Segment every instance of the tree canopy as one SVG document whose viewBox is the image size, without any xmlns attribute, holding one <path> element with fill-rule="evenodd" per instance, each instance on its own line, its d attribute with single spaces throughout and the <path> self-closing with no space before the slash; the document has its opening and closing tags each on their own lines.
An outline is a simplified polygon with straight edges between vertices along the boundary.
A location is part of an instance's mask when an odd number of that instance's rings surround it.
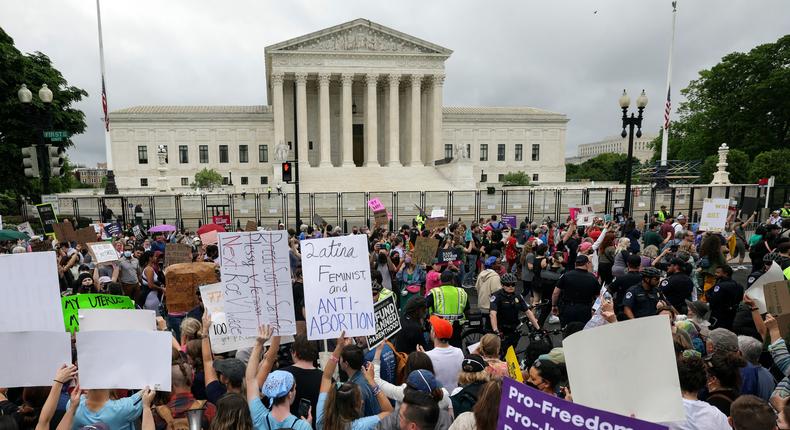
<svg viewBox="0 0 790 430">
<path fill-rule="evenodd" d="M 624 183 L 628 166 L 627 155 L 614 153 L 604 153 L 590 159 L 578 165 L 566 164 L 566 176 L 567 180 L 617 181 Z M 634 159 L 634 163 L 638 165 L 638 160 Z"/>
<path fill-rule="evenodd" d="M 0 110 L 0 157 L 4 162 L 4 168 L 0 170 L 0 193 L 9 193 L 13 195 L 38 196 L 41 192 L 40 180 L 25 177 L 22 159 L 21 148 L 38 143 L 40 127 L 52 130 L 65 130 L 71 135 L 81 134 L 86 130 L 85 114 L 71 106 L 89 94 L 84 90 L 70 85 L 60 72 L 54 68 L 50 60 L 45 54 L 38 52 L 27 54 L 21 53 L 15 46 L 12 38 L 0 27 Z M 22 84 L 26 84 L 34 95 L 33 102 L 27 107 L 19 101 L 17 93 Z M 51 184 L 53 192 L 69 191 L 72 182 L 69 177 L 52 179 Z M 53 100 L 50 106 L 46 106 L 37 98 L 38 89 L 45 83 L 53 93 Z M 66 148 L 73 146 L 71 140 L 63 142 Z M 51 123 L 47 124 L 47 109 L 51 115 Z M 63 169 L 68 173 L 70 169 Z"/>
<path fill-rule="evenodd" d="M 516 172 L 509 172 L 504 175 L 503 185 L 508 186 L 527 186 L 530 184 L 530 180 L 529 176 L 526 172 L 522 171 Z"/>
<path fill-rule="evenodd" d="M 194 188 L 208 189 L 209 190 L 222 185 L 223 179 L 222 175 L 213 169 L 204 168 L 195 174 L 195 181 L 190 185 Z"/>
<path fill-rule="evenodd" d="M 699 76 L 680 92 L 687 98 L 678 108 L 679 119 L 673 123 L 670 129 L 668 155 L 670 159 L 695 160 L 714 155 L 721 144 L 726 143 L 733 149 L 748 155 L 754 161 L 759 154 L 790 146 L 790 35 L 785 35 L 775 42 L 757 46 L 747 53 L 736 52 L 727 55 L 717 64 L 709 69 L 700 71 Z M 778 169 L 770 172 L 762 171 L 763 177 L 767 174 L 778 175 L 790 169 L 790 161 L 786 157 L 783 164 L 775 160 L 770 164 Z M 745 182 L 751 182 L 757 179 L 752 173 L 758 172 L 749 170 Z M 656 152 L 660 151 L 660 136 L 655 147 Z M 728 168 L 731 174 L 739 174 Z"/>
<path fill-rule="evenodd" d="M 729 151 L 727 159 L 729 176 L 730 182 L 734 184 L 741 184 L 753 182 L 749 178 L 749 170 L 750 164 L 749 157 L 745 152 L 735 149 Z M 700 168 L 700 183 L 711 183 L 714 173 L 718 170 L 717 166 L 718 160 L 718 154 L 707 157 Z"/>
</svg>

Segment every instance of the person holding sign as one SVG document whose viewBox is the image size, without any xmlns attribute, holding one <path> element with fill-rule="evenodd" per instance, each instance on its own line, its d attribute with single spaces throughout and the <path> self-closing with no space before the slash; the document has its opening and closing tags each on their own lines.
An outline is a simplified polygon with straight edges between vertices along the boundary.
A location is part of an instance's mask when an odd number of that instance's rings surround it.
<svg viewBox="0 0 790 430">
<path fill-rule="evenodd" d="M 393 408 L 386 396 L 375 383 L 372 365 L 369 365 L 363 373 L 366 382 L 378 401 L 381 412 L 371 416 L 363 416 L 363 407 L 362 396 L 358 384 L 349 381 L 337 387 L 331 379 L 337 365 L 340 361 L 343 348 L 347 344 L 344 331 L 337 340 L 335 349 L 325 365 L 316 410 L 316 430 L 374 430 L 380 421 L 392 413 Z"/>
</svg>

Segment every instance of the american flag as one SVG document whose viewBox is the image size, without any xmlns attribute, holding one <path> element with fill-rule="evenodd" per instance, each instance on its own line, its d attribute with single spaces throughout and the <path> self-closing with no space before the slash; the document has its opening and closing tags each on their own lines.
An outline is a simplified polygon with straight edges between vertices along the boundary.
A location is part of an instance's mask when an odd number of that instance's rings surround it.
<svg viewBox="0 0 790 430">
<path fill-rule="evenodd" d="M 670 122 L 671 102 L 670 96 L 671 92 L 670 88 L 668 88 L 668 91 L 665 105 L 664 118 L 664 130 L 668 130 Z"/>
<path fill-rule="evenodd" d="M 104 79 L 103 75 L 102 78 L 102 107 L 104 116 L 105 128 L 108 133 L 109 131 L 109 119 L 107 105 L 107 100 Z"/>
</svg>

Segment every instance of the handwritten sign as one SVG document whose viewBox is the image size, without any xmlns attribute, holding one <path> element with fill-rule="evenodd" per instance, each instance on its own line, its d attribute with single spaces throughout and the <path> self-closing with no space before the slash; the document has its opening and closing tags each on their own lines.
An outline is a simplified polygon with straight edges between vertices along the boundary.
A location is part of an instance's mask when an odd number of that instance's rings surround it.
<svg viewBox="0 0 790 430">
<path fill-rule="evenodd" d="M 371 281 L 367 237 L 363 235 L 351 235 L 342 237 L 315 239 L 301 241 L 302 258 L 305 294 L 305 304 L 307 332 L 309 340 L 336 338 L 343 330 L 348 337 L 374 335 L 376 330 L 371 289 Z"/>
<path fill-rule="evenodd" d="M 229 334 L 228 323 L 225 311 L 225 302 L 224 295 L 225 289 L 222 283 L 216 283 L 214 284 L 204 285 L 199 287 L 203 304 L 205 308 L 209 313 L 212 323 L 209 334 L 212 351 L 217 354 L 249 347 L 254 346 L 256 336 L 240 336 Z"/>
<path fill-rule="evenodd" d="M 328 224 L 325 220 L 324 218 L 317 214 L 315 214 L 312 219 L 313 224 L 320 228 Z"/>
<path fill-rule="evenodd" d="M 0 287 L 2 294 L 0 301 L 0 331 L 62 331 L 62 310 L 59 299 L 60 297 L 58 275 L 55 252 L 42 252 L 0 255 L 0 272 L 3 277 Z"/>
<path fill-rule="evenodd" d="M 376 329 L 376 333 L 371 336 L 367 336 L 367 340 L 369 348 L 373 349 L 381 343 L 390 338 L 401 330 L 399 314 L 398 309 L 394 300 L 394 296 L 392 295 L 374 305 L 374 312 Z"/>
<path fill-rule="evenodd" d="M 378 211 L 374 212 L 374 225 L 375 227 L 386 226 L 388 225 L 389 218 L 388 214 L 386 210 L 380 210 L 382 211 Z"/>
<path fill-rule="evenodd" d="M 32 252 L 42 252 L 53 251 L 52 239 L 47 238 L 47 236 L 43 236 L 41 241 L 37 239 L 29 242 Z"/>
<path fill-rule="evenodd" d="M 251 232 L 252 231 L 257 231 L 257 225 L 256 221 L 252 220 L 248 220 L 245 226 L 245 231 Z"/>
<path fill-rule="evenodd" d="M 758 307 L 760 314 L 768 312 L 764 290 L 766 285 L 772 283 L 786 281 L 781 267 L 775 262 L 773 262 L 770 268 L 766 272 L 759 276 L 745 292 L 754 302 L 756 307 Z"/>
<path fill-rule="evenodd" d="M 437 229 L 446 228 L 448 225 L 448 220 L 445 216 L 441 218 L 430 218 L 426 220 L 425 225 L 426 229 L 430 230 Z"/>
<path fill-rule="evenodd" d="M 374 212 L 381 211 L 386 209 L 384 205 L 380 200 L 379 198 L 374 198 L 370 200 L 367 203 L 370 209 Z"/>
<path fill-rule="evenodd" d="M 192 248 L 190 245 L 178 243 L 167 243 L 165 246 L 165 260 L 164 265 L 167 267 L 173 264 L 186 263 L 192 263 Z"/>
<path fill-rule="evenodd" d="M 67 331 L 74 332 L 79 330 L 79 319 L 78 314 L 80 309 L 135 309 L 134 304 L 130 298 L 126 296 L 120 296 L 105 294 L 78 294 L 76 295 L 61 297 L 61 305 L 64 324 Z"/>
<path fill-rule="evenodd" d="M 779 281 L 765 284 L 763 288 L 767 309 L 772 315 L 780 315 L 790 313 L 790 292 L 787 281 Z"/>
<path fill-rule="evenodd" d="M 430 218 L 442 218 L 446 216 L 446 211 L 443 209 L 439 208 L 435 208 L 431 210 Z"/>
<path fill-rule="evenodd" d="M 25 222 L 18 225 L 17 226 L 17 230 L 24 233 L 28 234 L 28 236 L 32 238 L 35 234 L 34 229 L 33 231 L 32 227 L 29 222 Z"/>
<path fill-rule="evenodd" d="M 530 429 L 620 429 L 649 430 L 667 430 L 665 426 L 587 407 L 552 396 L 530 387 L 511 378 L 505 377 L 503 381 L 497 426 L 497 430 Z"/>
<path fill-rule="evenodd" d="M 55 211 L 51 203 L 35 205 L 45 234 L 50 235 L 54 235 L 55 231 L 53 226 L 58 223 Z"/>
<path fill-rule="evenodd" d="M 99 264 L 107 262 L 117 261 L 120 258 L 112 243 L 98 242 L 88 243 L 87 245 L 95 263 Z"/>
<path fill-rule="evenodd" d="M 700 231 L 724 231 L 729 209 L 729 199 L 709 199 L 705 198 L 703 202 L 703 206 L 701 218 L 698 229 Z"/>
<path fill-rule="evenodd" d="M 439 241 L 438 239 L 419 236 L 416 239 L 414 253 L 413 257 L 416 264 L 422 264 L 431 265 L 435 257 L 439 245 Z"/>
<path fill-rule="evenodd" d="M 240 336 L 256 336 L 259 325 L 270 324 L 278 335 L 291 335 L 296 333 L 295 318 L 287 231 L 279 231 L 220 233 L 219 244 L 222 280 L 225 290 L 225 311 L 228 323 L 228 334 Z"/>
<path fill-rule="evenodd" d="M 218 242 L 218 233 L 216 230 L 212 230 L 207 232 L 200 235 L 200 238 L 203 245 L 208 245 L 217 244 Z"/>
<path fill-rule="evenodd" d="M 89 226 L 80 229 L 75 232 L 76 236 L 76 240 L 78 244 L 82 244 L 84 246 L 92 242 L 96 242 L 97 236 L 93 228 Z"/>
<path fill-rule="evenodd" d="M 197 296 L 197 289 L 200 285 L 211 284 L 218 281 L 216 274 L 214 263 L 201 262 L 191 263 L 174 264 L 167 267 L 164 272 L 167 280 L 167 288 L 165 294 L 165 301 L 169 312 L 188 312 L 198 305 Z"/>
</svg>

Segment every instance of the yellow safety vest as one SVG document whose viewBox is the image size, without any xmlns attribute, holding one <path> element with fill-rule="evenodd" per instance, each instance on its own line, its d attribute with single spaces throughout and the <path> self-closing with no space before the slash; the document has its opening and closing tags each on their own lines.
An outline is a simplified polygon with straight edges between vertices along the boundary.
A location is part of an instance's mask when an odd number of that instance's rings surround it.
<svg viewBox="0 0 790 430">
<path fill-rule="evenodd" d="M 386 288 L 384 288 L 380 291 L 379 296 L 379 300 L 378 298 L 377 303 L 387 299 L 389 297 L 393 295 L 392 291 Z"/>
<path fill-rule="evenodd" d="M 466 291 L 460 288 L 455 287 L 451 285 L 444 285 L 438 288 L 433 288 L 430 292 L 433 298 L 433 314 L 449 321 L 463 320 L 465 316 L 463 312 L 466 306 L 468 297 Z"/>
</svg>

